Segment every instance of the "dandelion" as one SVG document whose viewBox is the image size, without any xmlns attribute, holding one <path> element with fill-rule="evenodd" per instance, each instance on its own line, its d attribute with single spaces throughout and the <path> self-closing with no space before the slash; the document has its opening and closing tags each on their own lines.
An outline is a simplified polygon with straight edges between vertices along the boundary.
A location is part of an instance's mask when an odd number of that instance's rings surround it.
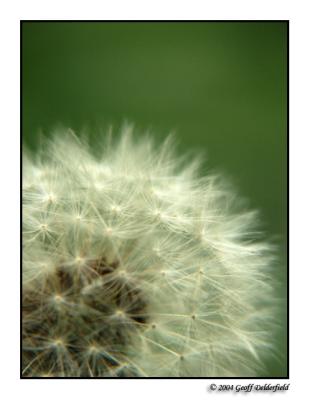
<svg viewBox="0 0 310 400">
<path fill-rule="evenodd" d="M 237 211 L 238 200 L 218 175 L 199 176 L 199 161 L 189 161 L 175 156 L 170 138 L 157 150 L 149 136 L 135 141 L 127 127 L 117 141 L 106 141 L 96 155 L 72 131 L 54 135 L 53 139 L 46 141 L 35 157 L 30 153 L 23 154 L 23 377 L 203 377 L 258 376 L 264 372 L 264 360 L 273 348 L 272 334 L 275 317 L 274 311 L 275 297 L 270 271 L 273 260 L 271 245 L 260 240 L 256 227 L 257 213 L 250 211 Z"/>
</svg>

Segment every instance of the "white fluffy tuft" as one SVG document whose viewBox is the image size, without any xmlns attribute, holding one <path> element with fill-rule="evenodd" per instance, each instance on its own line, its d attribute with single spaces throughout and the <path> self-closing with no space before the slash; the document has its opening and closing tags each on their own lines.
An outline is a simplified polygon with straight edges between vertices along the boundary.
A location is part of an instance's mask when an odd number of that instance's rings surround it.
<svg viewBox="0 0 310 400">
<path fill-rule="evenodd" d="M 30 153 L 24 155 L 23 178 L 23 312 L 23 376 L 95 376 L 110 377 L 133 376 L 160 377 L 204 377 L 257 376 L 264 371 L 263 361 L 272 348 L 275 296 L 269 270 L 273 260 L 271 246 L 258 240 L 255 212 L 234 212 L 235 197 L 216 176 L 199 177 L 199 162 L 183 162 L 172 153 L 173 144 L 170 138 L 157 150 L 149 137 L 134 141 L 129 128 L 125 128 L 118 142 L 106 142 L 98 158 L 70 131 L 45 142 L 35 159 Z"/>
</svg>

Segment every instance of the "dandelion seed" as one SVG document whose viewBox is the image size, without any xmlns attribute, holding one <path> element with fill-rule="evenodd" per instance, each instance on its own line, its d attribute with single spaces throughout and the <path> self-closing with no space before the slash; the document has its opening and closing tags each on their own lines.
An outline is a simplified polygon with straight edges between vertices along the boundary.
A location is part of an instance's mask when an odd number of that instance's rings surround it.
<svg viewBox="0 0 310 400">
<path fill-rule="evenodd" d="M 234 205 L 235 197 L 218 176 L 199 177 L 199 162 L 184 162 L 173 154 L 173 144 L 170 138 L 156 151 L 149 137 L 134 141 L 127 127 L 117 142 L 107 142 L 96 157 L 89 149 L 86 143 L 77 138 L 72 131 L 60 134 L 49 140 L 34 158 L 29 152 L 24 158 L 23 181 L 23 223 L 23 372 L 24 376 L 87 377 L 203 377 L 258 376 L 264 373 L 264 363 L 274 346 L 273 333 L 277 323 L 274 304 L 276 300 L 270 269 L 274 261 L 272 246 L 258 238 L 256 213 L 244 211 Z"/>
</svg>

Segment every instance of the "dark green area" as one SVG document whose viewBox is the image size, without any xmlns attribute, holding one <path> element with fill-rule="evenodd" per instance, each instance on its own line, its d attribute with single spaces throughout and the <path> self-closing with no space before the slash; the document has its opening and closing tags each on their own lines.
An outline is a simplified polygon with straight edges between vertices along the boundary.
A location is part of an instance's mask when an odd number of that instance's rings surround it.
<svg viewBox="0 0 310 400">
<path fill-rule="evenodd" d="M 222 170 L 234 183 L 240 193 L 251 201 L 249 206 L 260 209 L 267 234 L 277 238 L 282 267 L 278 267 L 279 280 L 286 281 L 286 192 L 286 146 L 287 36 L 287 26 L 285 22 L 214 23 L 208 22 L 184 23 L 38 23 L 25 22 L 22 26 L 22 81 L 23 137 L 28 144 L 34 147 L 40 130 L 47 134 L 59 123 L 78 131 L 86 127 L 98 133 L 100 127 L 106 127 L 110 124 L 119 127 L 124 120 L 134 122 L 141 131 L 149 128 L 161 138 L 175 130 L 182 151 L 189 149 L 204 150 L 207 156 L 206 171 L 213 168 Z M 270 367 L 270 375 L 286 376 L 286 362 L 275 362 Z M 285 333 L 279 339 L 279 352 L 285 354 Z"/>
</svg>

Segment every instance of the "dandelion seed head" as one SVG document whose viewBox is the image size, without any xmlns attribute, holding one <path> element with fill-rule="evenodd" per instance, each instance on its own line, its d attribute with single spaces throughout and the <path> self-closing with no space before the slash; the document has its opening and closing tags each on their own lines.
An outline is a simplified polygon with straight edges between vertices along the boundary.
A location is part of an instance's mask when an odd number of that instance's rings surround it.
<svg viewBox="0 0 310 400">
<path fill-rule="evenodd" d="M 168 138 L 160 148 L 155 147 L 149 135 L 136 141 L 127 126 L 118 140 L 105 142 L 95 156 L 85 141 L 78 139 L 72 131 L 57 134 L 45 143 L 34 157 L 29 151 L 24 155 L 23 182 L 23 376 L 87 377 L 165 377 L 258 376 L 264 373 L 264 363 L 274 348 L 272 336 L 276 324 L 275 309 L 276 298 L 270 271 L 274 262 L 273 247 L 261 239 L 257 228 L 258 214 L 238 208 L 238 197 L 215 175 L 200 177 L 199 162 L 174 156 L 172 139 Z"/>
</svg>

